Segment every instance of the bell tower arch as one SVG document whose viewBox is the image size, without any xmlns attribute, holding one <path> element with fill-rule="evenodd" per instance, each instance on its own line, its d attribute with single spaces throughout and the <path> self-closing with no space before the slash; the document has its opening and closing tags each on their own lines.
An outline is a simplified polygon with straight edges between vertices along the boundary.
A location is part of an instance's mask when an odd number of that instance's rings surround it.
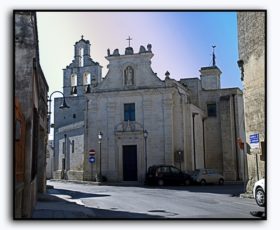
<svg viewBox="0 0 280 230">
<path fill-rule="evenodd" d="M 101 82 L 102 76 L 102 66 L 100 66 L 98 62 L 94 62 L 91 57 L 90 53 L 90 49 L 91 45 L 89 40 L 85 40 L 83 34 L 80 40 L 75 43 L 74 48 L 74 58 L 71 64 L 67 66 L 63 71 L 63 92 L 65 96 L 80 96 L 92 92 L 94 87 L 95 87 Z"/>
</svg>

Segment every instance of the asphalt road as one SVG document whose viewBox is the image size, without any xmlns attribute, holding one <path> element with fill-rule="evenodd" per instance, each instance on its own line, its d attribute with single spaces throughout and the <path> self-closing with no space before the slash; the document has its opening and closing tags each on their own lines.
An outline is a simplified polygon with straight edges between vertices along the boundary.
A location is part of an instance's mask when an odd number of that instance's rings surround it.
<svg viewBox="0 0 280 230">
<path fill-rule="evenodd" d="M 240 198 L 239 195 L 242 191 L 242 185 L 225 185 L 221 186 L 217 185 L 195 186 L 161 187 L 135 186 L 117 186 L 96 185 L 56 182 L 52 181 L 47 184 L 54 186 L 53 193 L 62 194 L 64 198 L 81 205 L 84 205 L 94 211 L 97 218 L 104 219 L 157 219 L 168 218 L 191 219 L 207 219 L 211 218 L 226 219 L 252 219 L 256 218 L 249 213 L 252 211 L 264 211 L 264 209 L 257 206 L 253 199 L 245 198 Z"/>
</svg>

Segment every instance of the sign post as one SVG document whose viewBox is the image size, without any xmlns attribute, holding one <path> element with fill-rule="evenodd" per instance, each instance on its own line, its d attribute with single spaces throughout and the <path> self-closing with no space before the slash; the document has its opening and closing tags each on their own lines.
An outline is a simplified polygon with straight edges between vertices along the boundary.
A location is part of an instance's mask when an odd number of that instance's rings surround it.
<svg viewBox="0 0 280 230">
<path fill-rule="evenodd" d="M 260 145 L 259 138 L 259 134 L 258 133 L 250 135 L 250 147 L 253 149 L 258 149 Z M 258 156 L 257 151 L 255 156 L 256 160 L 256 168 L 257 180 L 259 180 L 259 169 Z"/>
<path fill-rule="evenodd" d="M 89 150 L 89 156 L 88 160 L 91 165 L 91 181 L 93 181 L 93 165 L 95 162 L 96 161 L 95 154 L 96 153 L 94 149 L 90 149 L 92 150 Z"/>
</svg>

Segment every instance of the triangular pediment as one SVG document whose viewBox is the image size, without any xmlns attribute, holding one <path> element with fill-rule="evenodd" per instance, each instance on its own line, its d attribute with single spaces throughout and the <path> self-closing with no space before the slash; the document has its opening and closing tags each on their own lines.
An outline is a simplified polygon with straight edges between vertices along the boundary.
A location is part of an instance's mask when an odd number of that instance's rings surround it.
<svg viewBox="0 0 280 230">
<path fill-rule="evenodd" d="M 121 90 L 138 89 L 160 87 L 164 87 L 164 83 L 153 71 L 151 67 L 151 59 L 154 55 L 150 52 L 143 53 L 134 54 L 126 55 L 113 55 L 106 57 L 109 62 L 108 68 L 109 68 L 108 72 L 102 82 L 97 87 L 98 90 Z"/>
</svg>

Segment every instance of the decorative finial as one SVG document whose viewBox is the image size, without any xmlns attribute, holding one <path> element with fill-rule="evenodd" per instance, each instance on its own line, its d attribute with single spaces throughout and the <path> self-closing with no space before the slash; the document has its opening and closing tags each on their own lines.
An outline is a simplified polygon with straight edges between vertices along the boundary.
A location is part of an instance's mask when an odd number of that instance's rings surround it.
<svg viewBox="0 0 280 230">
<path fill-rule="evenodd" d="M 84 36 L 82 35 L 81 35 L 81 36 L 82 41 Z"/>
<path fill-rule="evenodd" d="M 215 47 L 217 46 L 213 45 L 212 48 L 213 48 L 212 61 L 212 66 L 216 66 L 216 63 L 215 58 L 216 60 L 215 53 Z"/>
<path fill-rule="evenodd" d="M 127 47 L 130 47 L 130 42 L 132 39 L 129 35 L 128 39 L 125 39 L 129 41 L 129 46 Z"/>
<path fill-rule="evenodd" d="M 169 71 L 166 71 L 165 75 L 167 79 L 168 78 L 169 79 L 170 78 L 170 74 Z"/>
</svg>

